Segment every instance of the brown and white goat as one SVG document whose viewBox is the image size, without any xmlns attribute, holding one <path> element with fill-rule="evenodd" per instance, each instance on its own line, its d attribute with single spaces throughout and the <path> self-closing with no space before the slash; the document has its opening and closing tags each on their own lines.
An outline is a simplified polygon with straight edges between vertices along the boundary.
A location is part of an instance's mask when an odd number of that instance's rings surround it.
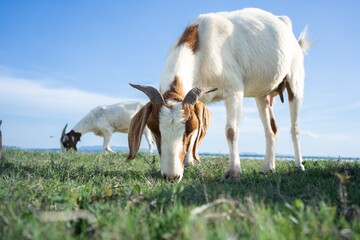
<svg viewBox="0 0 360 240">
<path fill-rule="evenodd" d="M 304 170 L 300 147 L 298 119 L 299 111 L 303 96 L 304 74 L 303 58 L 306 51 L 310 46 L 310 42 L 306 38 L 306 30 L 301 34 L 298 40 L 294 36 L 290 19 L 285 16 L 276 16 L 260 9 L 247 8 L 239 11 L 213 13 L 201 15 L 188 26 L 170 50 L 166 59 L 165 67 L 160 82 L 160 92 L 153 88 L 150 95 L 146 89 L 151 87 L 134 86 L 149 95 L 151 101 L 142 108 L 135 116 L 131 124 L 129 135 L 130 154 L 128 159 L 133 159 L 138 149 L 142 129 L 147 125 L 155 136 L 160 155 L 161 165 L 161 172 L 164 178 L 180 181 L 183 175 L 184 164 L 192 164 L 193 158 L 197 159 L 196 148 L 198 141 L 204 137 L 208 124 L 203 114 L 207 116 L 208 112 L 201 102 L 208 103 L 224 100 L 225 104 L 227 117 L 225 132 L 229 148 L 229 163 L 228 168 L 224 175 L 225 178 L 238 178 L 241 173 L 240 159 L 238 149 L 238 137 L 244 97 L 255 97 L 260 117 L 264 127 L 266 139 L 266 150 L 264 171 L 275 171 L 275 143 L 277 128 L 273 113 L 273 98 L 279 94 L 283 102 L 283 91 L 287 89 L 291 119 L 291 132 L 297 169 Z M 202 96 L 199 102 L 191 93 L 192 104 L 187 104 L 186 100 L 195 87 L 202 88 L 215 88 L 219 90 Z M 196 128 L 192 127 L 194 121 Z"/>
</svg>

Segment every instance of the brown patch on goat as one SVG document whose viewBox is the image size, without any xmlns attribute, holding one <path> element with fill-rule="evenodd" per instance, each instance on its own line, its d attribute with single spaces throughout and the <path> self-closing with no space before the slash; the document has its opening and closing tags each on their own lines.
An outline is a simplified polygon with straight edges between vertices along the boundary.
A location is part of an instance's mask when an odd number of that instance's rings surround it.
<svg viewBox="0 0 360 240">
<path fill-rule="evenodd" d="M 185 132 L 183 138 L 183 148 L 180 154 L 180 159 L 182 160 L 182 164 L 184 164 L 185 156 L 189 147 L 194 131 L 195 131 L 200 128 L 199 127 L 199 121 L 195 113 L 195 111 L 194 106 L 189 104 L 185 104 L 183 109 L 184 119 L 186 121 L 185 126 Z M 197 156 L 194 156 L 195 159 L 198 160 Z M 193 153 L 189 153 L 187 154 L 191 154 Z"/>
<path fill-rule="evenodd" d="M 288 93 L 288 97 L 289 101 L 292 101 L 294 98 L 294 93 L 291 88 L 289 83 L 287 81 L 286 84 L 286 88 Z"/>
<path fill-rule="evenodd" d="M 228 128 L 226 134 L 226 136 L 229 141 L 233 141 L 235 136 L 235 133 L 233 128 Z"/>
<path fill-rule="evenodd" d="M 272 117 L 271 116 L 270 122 L 271 128 L 275 136 L 276 136 L 278 129 L 275 119 Z"/>
<path fill-rule="evenodd" d="M 198 101 L 195 105 L 195 113 L 198 117 L 201 122 L 200 126 L 199 127 L 200 130 L 198 142 L 199 143 L 202 141 L 206 134 L 210 125 L 211 118 L 211 114 L 210 112 L 203 103 L 199 102 Z"/>
<path fill-rule="evenodd" d="M 197 151 L 198 146 L 204 138 L 207 132 L 210 123 L 211 115 L 210 113 L 204 104 L 198 101 L 194 105 L 190 104 L 184 104 L 183 111 L 184 109 L 183 115 L 186 122 L 185 125 L 185 133 L 183 139 L 183 152 L 180 156 L 183 161 L 185 159 L 185 155 L 188 150 L 193 151 L 186 154 L 193 154 L 193 158 L 197 161 L 199 161 L 199 157 Z M 189 147 L 191 140 L 194 136 L 196 129 L 197 131 L 196 136 L 194 142 L 193 149 L 189 149 Z"/>
<path fill-rule="evenodd" d="M 183 101 L 185 95 L 184 92 L 182 83 L 178 76 L 175 76 L 173 81 L 170 86 L 169 90 L 166 91 L 163 95 L 164 99 L 170 99 L 181 102 Z"/>
<path fill-rule="evenodd" d="M 198 50 L 199 46 L 198 29 L 198 25 L 189 25 L 184 31 L 178 42 L 177 46 L 179 46 L 183 44 L 187 44 L 187 45 L 192 51 L 194 53 Z"/>
<path fill-rule="evenodd" d="M 207 133 L 210 123 L 211 118 L 211 114 L 204 104 L 203 103 L 198 101 L 194 106 L 195 112 L 195 114 L 198 119 L 199 123 L 198 130 L 198 134 L 196 138 L 193 150 L 193 155 L 195 160 L 199 161 L 199 158 L 197 152 L 198 144 L 199 146 Z"/>
</svg>

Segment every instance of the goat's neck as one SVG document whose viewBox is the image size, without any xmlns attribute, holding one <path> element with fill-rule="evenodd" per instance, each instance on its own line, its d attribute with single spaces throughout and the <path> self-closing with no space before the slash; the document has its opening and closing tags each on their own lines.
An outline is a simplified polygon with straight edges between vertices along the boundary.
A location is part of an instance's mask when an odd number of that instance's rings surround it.
<svg viewBox="0 0 360 240">
<path fill-rule="evenodd" d="M 83 119 L 75 125 L 72 129 L 72 130 L 81 134 L 82 135 L 86 134 L 86 133 L 94 131 L 93 130 L 93 125 L 91 121 L 90 123 L 90 121 L 86 119 Z"/>
<path fill-rule="evenodd" d="M 163 93 L 169 90 L 176 77 L 180 82 L 181 80 L 183 90 L 185 94 L 191 90 L 194 86 L 194 80 L 197 75 L 196 69 L 199 69 L 195 65 L 197 64 L 196 59 L 196 55 L 186 46 L 180 46 L 171 49 L 165 63 L 164 71 L 161 77 L 160 84 L 160 91 Z"/>
</svg>

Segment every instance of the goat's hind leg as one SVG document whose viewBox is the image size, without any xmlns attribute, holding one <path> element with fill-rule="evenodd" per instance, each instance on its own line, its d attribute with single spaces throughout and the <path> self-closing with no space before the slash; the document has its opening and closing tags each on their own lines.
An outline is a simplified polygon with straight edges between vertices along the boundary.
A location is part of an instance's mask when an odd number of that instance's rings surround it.
<svg viewBox="0 0 360 240">
<path fill-rule="evenodd" d="M 148 143 L 149 151 L 150 154 L 153 154 L 154 150 L 154 138 L 149 128 L 145 127 L 144 130 L 144 134 L 146 139 Z"/>
<path fill-rule="evenodd" d="M 261 171 L 264 172 L 269 172 L 267 171 L 274 172 L 275 170 L 275 143 L 276 139 L 277 127 L 273 114 L 272 107 L 272 97 L 269 95 L 256 98 L 256 102 L 258 109 L 259 115 L 261 119 L 264 129 L 266 141 L 266 147 L 265 162 Z"/>
<path fill-rule="evenodd" d="M 291 122 L 291 131 L 290 129 L 294 150 L 294 157 L 297 171 L 304 171 L 305 169 L 304 165 L 302 163 L 302 156 L 301 151 L 300 140 L 299 119 L 299 113 L 301 105 L 301 100 L 296 96 L 295 96 L 291 99 L 289 99 L 289 103 Z"/>
</svg>

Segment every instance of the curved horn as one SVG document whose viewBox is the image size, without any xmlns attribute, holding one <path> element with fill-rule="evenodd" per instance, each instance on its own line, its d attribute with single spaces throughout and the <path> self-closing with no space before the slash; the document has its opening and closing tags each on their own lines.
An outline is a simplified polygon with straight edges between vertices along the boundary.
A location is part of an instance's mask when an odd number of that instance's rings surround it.
<svg viewBox="0 0 360 240">
<path fill-rule="evenodd" d="M 63 137 L 64 136 L 66 132 L 67 125 L 67 123 L 62 131 L 62 133 L 61 137 Z"/>
<path fill-rule="evenodd" d="M 129 83 L 131 86 L 145 93 L 149 98 L 152 103 L 159 104 L 164 104 L 165 102 L 162 95 L 161 94 L 158 90 L 153 87 L 149 86 L 145 86 L 133 84 Z"/>
<path fill-rule="evenodd" d="M 193 105 L 195 104 L 199 97 L 200 97 L 204 94 L 212 92 L 218 90 L 218 88 L 201 88 L 195 87 L 187 93 L 184 99 L 183 104 L 184 105 L 186 103 Z"/>
</svg>

